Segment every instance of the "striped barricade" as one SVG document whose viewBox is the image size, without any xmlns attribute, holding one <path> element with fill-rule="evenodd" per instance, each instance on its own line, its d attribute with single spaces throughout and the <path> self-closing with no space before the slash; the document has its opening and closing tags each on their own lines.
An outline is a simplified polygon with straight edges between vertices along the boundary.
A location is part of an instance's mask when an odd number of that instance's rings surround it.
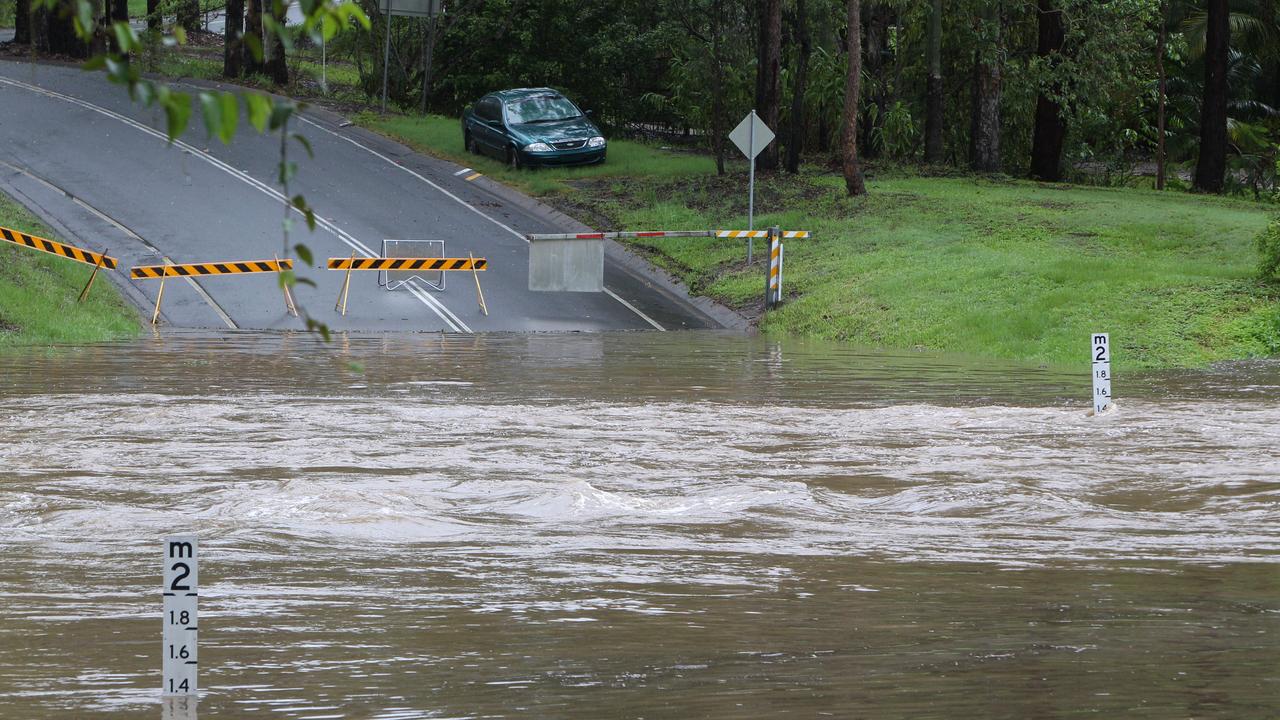
<svg viewBox="0 0 1280 720">
<path fill-rule="evenodd" d="M 331 270 L 347 270 L 362 271 L 366 270 L 389 271 L 412 271 L 416 270 L 437 271 L 483 271 L 487 269 L 487 259 L 483 258 L 328 258 L 327 268 Z"/>
<path fill-rule="evenodd" d="M 280 273 L 293 270 L 293 260 L 276 258 L 271 260 L 262 260 L 138 266 L 132 267 L 130 271 L 130 278 L 135 280 L 148 279 L 157 279 L 161 281 L 157 296 L 152 319 L 152 326 L 157 323 L 165 285 L 165 279 L 171 277 L 200 277 L 224 275 L 270 273 Z M 288 284 L 281 283 L 287 311 L 294 316 L 298 315 Z"/>
<path fill-rule="evenodd" d="M 0 238 L 12 243 L 86 264 L 109 269 L 116 269 L 118 265 L 117 259 L 112 257 L 21 232 L 10 228 L 0 227 Z"/>
<path fill-rule="evenodd" d="M 471 257 L 465 258 L 409 258 L 393 257 L 371 258 L 358 258 L 353 255 L 348 258 L 328 258 L 327 269 L 345 271 L 347 275 L 341 287 L 335 309 L 345 316 L 349 294 L 351 271 L 436 271 L 440 272 L 463 271 L 471 271 L 475 279 L 480 308 L 487 317 L 488 312 L 479 281 L 478 272 L 487 270 L 487 259 Z"/>
</svg>

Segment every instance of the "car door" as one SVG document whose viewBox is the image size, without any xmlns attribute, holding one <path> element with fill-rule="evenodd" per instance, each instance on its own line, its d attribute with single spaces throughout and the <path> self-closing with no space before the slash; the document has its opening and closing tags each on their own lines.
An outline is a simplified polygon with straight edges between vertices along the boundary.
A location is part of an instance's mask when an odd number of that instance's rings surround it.
<svg viewBox="0 0 1280 720">
<path fill-rule="evenodd" d="M 477 136 L 478 144 L 482 153 L 497 158 L 503 158 L 505 154 L 506 140 L 501 120 L 501 103 L 496 97 L 488 96 L 477 103 L 477 115 L 480 120 L 480 127 Z"/>
</svg>

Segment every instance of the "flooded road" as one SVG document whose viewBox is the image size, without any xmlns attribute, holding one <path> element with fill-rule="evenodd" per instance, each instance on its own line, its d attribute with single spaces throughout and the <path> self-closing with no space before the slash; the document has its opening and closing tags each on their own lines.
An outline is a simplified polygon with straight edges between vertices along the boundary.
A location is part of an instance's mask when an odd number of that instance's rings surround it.
<svg viewBox="0 0 1280 720">
<path fill-rule="evenodd" d="M 1089 369 L 1075 373 L 731 335 L 350 336 L 321 347 L 307 336 L 232 334 L 6 354 L 0 382 L 0 718 L 161 717 L 159 559 L 164 535 L 191 531 L 201 536 L 201 718 L 865 718 L 1275 717 L 1280 688 L 1280 363 L 1244 364 L 1221 370 L 1116 377 L 1119 412 L 1089 419 Z"/>
</svg>

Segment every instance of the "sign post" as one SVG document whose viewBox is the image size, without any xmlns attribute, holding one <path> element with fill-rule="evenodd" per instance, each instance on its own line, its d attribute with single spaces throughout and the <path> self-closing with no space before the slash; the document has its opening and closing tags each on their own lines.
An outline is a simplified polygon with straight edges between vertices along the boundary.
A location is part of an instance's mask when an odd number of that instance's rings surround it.
<svg viewBox="0 0 1280 720">
<path fill-rule="evenodd" d="M 196 695 L 198 690 L 197 679 L 198 660 L 197 651 L 198 628 L 197 611 L 198 589 L 198 542 L 196 536 L 180 535 L 166 538 L 163 571 L 163 595 L 162 694 L 166 696 Z"/>
<path fill-rule="evenodd" d="M 1109 333 L 1097 333 L 1092 335 L 1092 349 L 1091 354 L 1092 362 L 1093 396 L 1094 411 L 1095 415 L 1100 414 L 1112 405 L 1109 338 Z"/>
<path fill-rule="evenodd" d="M 425 17 L 429 20 L 443 11 L 443 0 L 378 0 L 379 11 L 386 15 L 386 25 L 384 41 L 384 62 L 382 86 L 381 112 L 385 115 L 386 109 L 388 86 L 388 72 L 390 56 L 391 32 L 391 17 L 394 15 L 416 17 Z"/>
<path fill-rule="evenodd" d="M 774 140 L 775 135 L 767 125 L 758 118 L 754 109 L 729 133 L 729 138 L 750 161 L 749 182 L 749 205 L 748 230 L 754 230 L 754 204 L 755 160 L 759 153 Z M 749 238 L 748 249 L 748 263 L 753 262 L 753 238 Z"/>
</svg>

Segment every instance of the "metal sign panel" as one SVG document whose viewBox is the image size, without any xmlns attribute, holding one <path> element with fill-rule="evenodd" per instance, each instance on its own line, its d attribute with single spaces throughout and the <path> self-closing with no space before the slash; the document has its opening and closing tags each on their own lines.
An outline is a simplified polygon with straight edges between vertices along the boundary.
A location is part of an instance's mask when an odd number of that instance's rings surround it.
<svg viewBox="0 0 1280 720">
<path fill-rule="evenodd" d="M 443 258 L 445 254 L 445 242 L 441 240 L 406 240 L 384 239 L 382 245 L 382 258 Z M 441 271 L 380 271 L 379 284 L 390 290 L 397 289 L 416 278 L 434 290 L 445 291 L 445 273 Z"/>
<path fill-rule="evenodd" d="M 729 134 L 729 138 L 748 159 L 753 159 L 775 138 L 775 134 L 769 128 L 753 111 Z"/>
<path fill-rule="evenodd" d="M 563 239 L 559 240 L 531 240 L 529 247 L 529 291 L 580 292 L 603 292 L 604 241 L 600 239 Z"/>
<path fill-rule="evenodd" d="M 379 11 L 384 14 L 388 13 L 388 7 L 391 15 L 423 17 L 429 17 L 441 14 L 443 9 L 443 0 L 379 0 Z"/>
</svg>

